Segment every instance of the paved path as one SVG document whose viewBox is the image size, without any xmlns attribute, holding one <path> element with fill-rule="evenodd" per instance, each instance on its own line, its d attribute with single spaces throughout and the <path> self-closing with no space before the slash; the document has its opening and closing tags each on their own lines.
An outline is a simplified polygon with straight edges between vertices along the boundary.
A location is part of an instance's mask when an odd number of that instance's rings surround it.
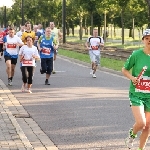
<svg viewBox="0 0 150 150">
<path fill-rule="evenodd" d="M 19 118 L 22 117 L 29 117 L 29 115 L 16 98 L 11 92 L 8 88 L 3 82 L 4 81 L 0 80 L 0 150 L 58 150 L 57 148 L 49 138 L 40 128 L 35 121 L 31 118 Z"/>
<path fill-rule="evenodd" d="M 31 94 L 19 92 L 22 84 L 19 64 L 17 64 L 16 73 L 14 78 L 12 87 L 5 86 L 7 83 L 7 77 L 5 73 L 5 66 L 4 61 L 1 62 L 0 83 L 1 90 L 0 91 L 0 102 L 1 116 L 0 123 L 0 145 L 2 150 L 5 148 L 17 150 L 31 149 L 36 150 L 115 150 L 127 150 L 124 144 L 124 138 L 126 137 L 128 129 L 130 128 L 133 123 L 133 119 L 129 105 L 128 96 L 128 91 L 129 81 L 123 77 L 103 70 L 97 72 L 97 78 L 93 79 L 89 74 L 89 69 L 88 65 L 83 63 L 58 57 L 56 64 L 57 73 L 51 77 L 50 86 L 44 86 L 45 75 L 41 75 L 39 72 L 39 61 L 37 66 L 33 83 L 33 93 Z M 146 150 L 150 149 L 150 145 L 147 145 Z M 136 150 L 138 138 L 135 144 Z M 30 116 L 30 118 L 24 118 Z"/>
</svg>

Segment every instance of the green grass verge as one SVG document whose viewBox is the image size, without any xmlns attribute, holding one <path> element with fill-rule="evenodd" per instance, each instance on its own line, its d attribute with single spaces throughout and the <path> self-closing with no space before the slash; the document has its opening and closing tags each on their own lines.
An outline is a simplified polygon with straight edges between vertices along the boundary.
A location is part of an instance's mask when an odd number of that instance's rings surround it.
<svg viewBox="0 0 150 150">
<path fill-rule="evenodd" d="M 118 60 L 107 58 L 103 58 L 102 56 L 101 61 L 101 66 L 104 67 L 118 71 L 122 71 L 121 70 L 124 64 L 124 61 L 120 60 Z M 68 56 L 66 57 L 72 58 L 85 62 L 90 63 L 90 60 L 89 55 L 76 52 L 62 49 L 59 49 L 59 55 Z"/>
</svg>

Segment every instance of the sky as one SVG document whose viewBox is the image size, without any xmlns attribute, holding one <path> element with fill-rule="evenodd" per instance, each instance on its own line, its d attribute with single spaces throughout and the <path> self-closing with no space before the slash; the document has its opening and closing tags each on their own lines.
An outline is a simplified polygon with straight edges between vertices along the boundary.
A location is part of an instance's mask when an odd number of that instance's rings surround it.
<svg viewBox="0 0 150 150">
<path fill-rule="evenodd" d="M 0 3 L 0 7 L 4 6 L 11 7 L 13 4 L 13 0 L 0 0 L 1 2 Z"/>
</svg>

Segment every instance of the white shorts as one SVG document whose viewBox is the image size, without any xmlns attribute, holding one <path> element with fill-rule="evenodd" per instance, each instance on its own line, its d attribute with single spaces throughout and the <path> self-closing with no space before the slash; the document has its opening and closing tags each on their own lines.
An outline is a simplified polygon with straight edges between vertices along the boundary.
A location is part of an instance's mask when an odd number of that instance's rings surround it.
<svg viewBox="0 0 150 150">
<path fill-rule="evenodd" d="M 90 49 L 89 53 L 91 62 L 96 63 L 96 65 L 99 65 L 100 63 L 100 54 L 98 55 L 94 54 Z"/>
</svg>

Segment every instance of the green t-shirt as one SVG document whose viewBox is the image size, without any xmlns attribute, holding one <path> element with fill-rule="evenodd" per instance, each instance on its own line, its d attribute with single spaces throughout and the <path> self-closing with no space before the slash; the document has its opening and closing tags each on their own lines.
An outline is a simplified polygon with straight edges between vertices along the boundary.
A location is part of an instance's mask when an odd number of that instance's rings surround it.
<svg viewBox="0 0 150 150">
<path fill-rule="evenodd" d="M 142 70 L 144 66 L 147 66 L 147 70 L 144 73 L 142 77 L 141 79 L 140 77 L 140 82 L 139 84 L 135 86 L 135 84 L 134 86 L 131 80 L 130 87 L 130 92 L 139 97 L 146 98 L 150 98 L 150 55 L 145 54 L 143 50 L 144 49 L 140 49 L 135 51 L 134 51 L 127 60 L 124 65 L 124 67 L 126 70 L 130 70 L 132 67 L 132 74 L 134 77 L 138 77 L 138 76 Z"/>
</svg>

